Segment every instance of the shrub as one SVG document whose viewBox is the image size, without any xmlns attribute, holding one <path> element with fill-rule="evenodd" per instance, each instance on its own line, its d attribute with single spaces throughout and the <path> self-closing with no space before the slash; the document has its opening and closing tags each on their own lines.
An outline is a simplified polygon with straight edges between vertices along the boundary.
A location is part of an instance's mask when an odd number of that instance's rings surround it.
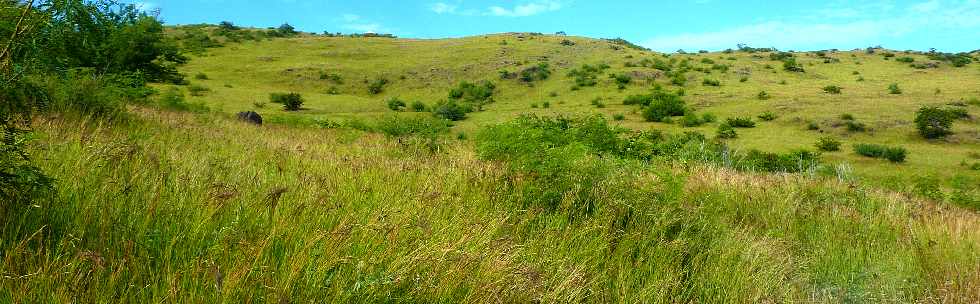
<svg viewBox="0 0 980 304">
<path fill-rule="evenodd" d="M 407 105 L 405 102 L 395 97 L 391 98 L 389 98 L 386 103 L 388 108 L 394 111 L 401 111 L 405 109 Z"/>
<path fill-rule="evenodd" d="M 720 125 L 719 126 L 716 132 L 716 134 L 717 138 L 724 139 L 733 139 L 738 137 L 736 130 L 731 126 L 725 123 L 724 123 Z"/>
<path fill-rule="evenodd" d="M 479 83 L 472 83 L 463 81 L 454 88 L 450 90 L 449 99 L 462 102 L 469 103 L 478 107 L 493 101 L 492 98 L 496 85 L 492 82 L 486 81 Z"/>
<path fill-rule="evenodd" d="M 601 98 L 596 98 L 591 101 L 591 105 L 595 106 L 598 108 L 605 108 L 606 105 L 601 101 Z"/>
<path fill-rule="evenodd" d="M 624 74 L 610 74 L 609 77 L 614 80 L 618 87 L 618 88 L 623 89 L 627 85 L 631 83 L 632 81 L 632 77 L 628 75 Z"/>
<path fill-rule="evenodd" d="M 785 154 L 780 154 L 755 150 L 750 150 L 740 162 L 738 166 L 757 171 L 770 172 L 783 172 L 790 173 L 801 172 L 813 167 L 819 163 L 819 154 L 805 150 L 800 150 Z"/>
<path fill-rule="evenodd" d="M 188 88 L 189 94 L 192 96 L 197 96 L 195 97 L 203 96 L 207 93 L 211 91 L 209 88 L 203 86 L 197 85 L 189 85 Z"/>
<path fill-rule="evenodd" d="M 527 83 L 544 80 L 548 79 L 551 73 L 549 69 L 549 65 L 546 63 L 541 63 L 537 65 L 527 68 L 523 70 L 519 73 L 519 80 Z"/>
<path fill-rule="evenodd" d="M 848 132 L 865 132 L 867 129 L 866 125 L 863 123 L 858 122 L 851 120 L 849 120 L 844 123 Z"/>
<path fill-rule="evenodd" d="M 757 94 L 757 98 L 760 100 L 767 100 L 771 98 L 771 95 L 765 91 L 761 91 Z"/>
<path fill-rule="evenodd" d="M 777 115 L 775 113 L 767 111 L 759 115 L 758 118 L 764 121 L 771 121 L 776 119 L 777 117 Z"/>
<path fill-rule="evenodd" d="M 195 79 L 200 80 L 208 80 L 209 78 L 206 74 L 202 73 L 197 73 L 194 77 Z"/>
<path fill-rule="evenodd" d="M 888 89 L 890 94 L 896 94 L 894 95 L 901 94 L 902 94 L 902 91 L 897 83 L 893 83 L 889 85 Z"/>
<path fill-rule="evenodd" d="M 443 101 L 438 103 L 434 106 L 432 111 L 434 116 L 446 119 L 452 121 L 458 121 L 462 120 L 466 118 L 466 113 L 470 112 L 463 106 L 458 103 L 454 100 L 447 101 Z"/>
<path fill-rule="evenodd" d="M 572 70 L 568 72 L 567 76 L 575 79 L 575 86 L 573 86 L 574 90 L 580 87 L 590 87 L 594 86 L 598 83 L 597 78 L 601 72 L 609 68 L 609 66 L 605 64 L 592 65 L 584 64 L 580 67 Z"/>
<path fill-rule="evenodd" d="M 839 118 L 842 120 L 849 121 L 855 120 L 855 118 L 852 114 L 846 113 L 842 114 L 841 114 Z"/>
<path fill-rule="evenodd" d="M 424 103 L 420 101 L 415 101 L 411 104 L 410 108 L 415 112 L 424 112 L 428 110 L 428 106 Z"/>
<path fill-rule="evenodd" d="M 625 120 L 625 115 L 620 113 L 618 113 L 613 115 L 613 119 L 616 121 L 621 121 Z"/>
<path fill-rule="evenodd" d="M 896 61 L 904 63 L 911 63 L 915 62 L 915 59 L 911 57 L 899 57 L 901 58 L 897 58 Z"/>
<path fill-rule="evenodd" d="M 717 118 L 714 114 L 710 113 L 704 113 L 702 116 L 701 120 L 705 123 L 712 123 L 717 121 Z"/>
<path fill-rule="evenodd" d="M 647 121 L 656 122 L 661 122 L 670 117 L 684 115 L 686 111 L 686 105 L 685 101 L 675 94 L 664 92 L 655 92 L 651 95 L 652 99 L 649 105 L 643 110 L 643 116 Z"/>
<path fill-rule="evenodd" d="M 834 85 L 828 85 L 830 86 L 826 86 L 822 89 L 825 93 L 832 94 L 841 94 L 842 90 L 842 88 L 838 86 Z"/>
<path fill-rule="evenodd" d="M 302 97 L 299 93 L 271 93 L 270 96 L 270 102 L 275 103 L 282 104 L 286 111 L 296 111 L 300 110 L 304 101 Z"/>
<path fill-rule="evenodd" d="M 172 87 L 163 92 L 158 101 L 159 106 L 163 108 L 175 111 L 203 112 L 208 109 L 202 104 L 186 102 L 183 94 L 179 88 Z"/>
<path fill-rule="evenodd" d="M 726 124 L 732 127 L 737 128 L 754 128 L 757 124 L 748 117 L 737 117 L 735 118 L 730 118 L 726 119 Z"/>
<path fill-rule="evenodd" d="M 692 111 L 688 111 L 683 117 L 680 121 L 680 125 L 684 127 L 697 127 L 703 125 L 704 121 L 697 114 Z"/>
<path fill-rule="evenodd" d="M 704 79 L 702 83 L 705 86 L 714 86 L 716 87 L 721 86 L 721 82 L 717 80 L 711 79 Z"/>
<path fill-rule="evenodd" d="M 671 82 L 673 85 L 680 86 L 685 86 L 687 81 L 687 77 L 682 73 L 676 73 L 678 74 L 674 74 L 671 78 Z"/>
<path fill-rule="evenodd" d="M 854 151 L 858 154 L 866 157 L 887 159 L 888 160 L 895 163 L 900 163 L 905 161 L 907 153 L 906 149 L 899 147 L 891 147 L 874 144 L 856 144 L 854 147 Z"/>
<path fill-rule="evenodd" d="M 389 82 L 390 81 L 383 77 L 378 77 L 369 83 L 368 88 L 368 92 L 373 95 L 379 94 L 383 92 L 385 87 Z"/>
<path fill-rule="evenodd" d="M 942 138 L 952 134 L 952 125 L 954 118 L 948 111 L 935 107 L 921 107 L 916 113 L 914 121 L 921 136 L 928 139 L 933 139 Z"/>
<path fill-rule="evenodd" d="M 432 117 L 418 116 L 403 116 L 390 114 L 379 120 L 377 128 L 379 131 L 389 136 L 396 137 L 404 137 L 413 135 L 431 138 L 441 134 L 448 133 L 450 125 L 447 120 Z"/>
<path fill-rule="evenodd" d="M 828 152 L 834 152 L 840 150 L 841 142 L 831 137 L 820 137 L 815 145 L 818 150 Z"/>
<path fill-rule="evenodd" d="M 802 65 L 796 62 L 795 58 L 789 58 L 783 61 L 783 66 L 784 70 L 792 72 L 805 72 L 805 70 Z"/>
<path fill-rule="evenodd" d="M 550 108 L 550 102 L 545 101 L 545 102 L 542 103 L 542 108 Z"/>
</svg>

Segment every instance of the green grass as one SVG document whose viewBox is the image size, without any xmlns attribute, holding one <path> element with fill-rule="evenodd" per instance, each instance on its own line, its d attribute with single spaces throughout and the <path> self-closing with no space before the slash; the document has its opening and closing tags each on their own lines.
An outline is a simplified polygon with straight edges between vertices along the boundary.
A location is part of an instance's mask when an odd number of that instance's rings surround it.
<svg viewBox="0 0 980 304">
<path fill-rule="evenodd" d="M 492 80 L 497 86 L 494 102 L 454 127 L 462 132 L 472 132 L 490 124 L 504 122 L 523 113 L 577 115 L 597 113 L 610 117 L 625 112 L 621 125 L 638 130 L 655 129 L 681 131 L 680 125 L 644 122 L 638 107 L 619 104 L 629 95 L 648 94 L 654 82 L 668 88 L 677 88 L 659 71 L 641 66 L 625 67 L 625 63 L 649 59 L 669 60 L 659 54 L 626 48 L 613 49 L 608 42 L 586 38 L 503 34 L 453 39 L 427 40 L 405 39 L 313 37 L 247 42 L 210 50 L 206 56 L 195 58 L 181 70 L 189 75 L 206 72 L 210 80 L 193 80 L 214 90 L 205 96 L 192 97 L 226 113 L 252 109 L 269 116 L 293 115 L 319 119 L 376 118 L 389 111 L 384 101 L 392 97 L 433 104 L 448 97 L 449 89 L 461 81 Z M 961 174 L 978 181 L 980 176 L 959 166 L 970 151 L 980 150 L 980 124 L 975 120 L 957 122 L 954 137 L 947 142 L 934 142 L 917 138 L 912 120 L 917 109 L 925 105 L 940 105 L 952 101 L 967 101 L 980 95 L 980 90 L 968 83 L 980 83 L 980 73 L 974 64 L 959 69 L 943 63 L 938 69 L 919 70 L 878 55 L 861 52 L 830 52 L 825 55 L 841 62 L 824 63 L 824 59 L 811 53 L 797 53 L 797 61 L 806 66 L 805 74 L 763 68 L 780 64 L 767 56 L 737 52 L 731 55 L 718 53 L 671 55 L 679 60 L 690 58 L 692 67 L 702 67 L 712 74 L 690 71 L 685 99 L 696 110 L 713 112 L 722 119 L 772 112 L 780 118 L 759 128 L 744 131 L 730 144 L 736 148 L 784 152 L 813 145 L 819 137 L 831 134 L 841 136 L 845 145 L 861 142 L 907 146 L 910 160 L 901 167 L 871 162 L 853 153 L 832 154 L 827 160 L 853 166 L 858 175 L 874 181 L 906 175 L 908 171 L 951 179 Z M 301 92 L 308 102 L 299 114 L 285 114 L 276 107 L 254 108 L 268 93 L 285 90 Z M 574 80 L 565 74 L 582 64 L 608 63 L 612 67 L 599 75 L 599 85 L 572 91 Z M 842 113 L 856 113 L 873 131 L 853 134 L 840 126 L 826 128 L 823 133 L 806 130 L 808 121 L 832 123 Z M 515 79 L 499 80 L 498 71 L 516 72 L 548 62 L 553 71 L 548 79 L 527 84 Z M 382 76 L 391 81 L 380 95 L 369 94 L 367 82 Z M 633 81 L 622 90 L 604 74 L 633 75 Z M 728 62 L 732 67 L 726 72 L 711 69 L 702 59 Z M 825 94 L 822 88 L 833 85 L 845 87 L 841 94 Z M 693 129 L 710 135 L 717 126 L 716 122 Z M 887 87 L 895 82 L 902 86 L 903 95 L 890 94 Z M 723 87 L 701 86 L 703 79 L 725 82 Z M 319 77 L 321 73 L 341 75 L 342 83 Z M 551 107 L 529 107 L 530 101 L 551 103 Z M 967 112 L 980 117 L 980 108 L 969 106 Z M 918 61 L 930 61 L 925 55 L 908 54 Z M 597 97 L 605 100 L 603 108 L 591 104 Z M 575 41 L 575 46 L 560 45 L 562 39 Z M 855 70 L 866 80 L 855 82 Z M 768 95 L 764 101 L 757 98 L 763 90 Z M 326 94 L 334 86 L 340 94 Z M 740 82 L 746 72 L 752 76 Z"/>
<path fill-rule="evenodd" d="M 977 301 L 980 282 L 978 214 L 867 187 L 796 175 L 741 174 L 717 168 L 666 163 L 623 163 L 596 187 L 599 204 L 589 216 L 570 218 L 563 212 L 520 206 L 521 182 L 499 164 L 478 159 L 467 142 L 447 141 L 436 151 L 381 135 L 345 129 L 317 129 L 282 126 L 257 127 L 213 114 L 180 114 L 135 108 L 136 120 L 114 126 L 58 117 L 39 121 L 35 126 L 41 136 L 35 150 L 44 170 L 59 180 L 54 202 L 8 209 L 3 230 L 0 299 L 13 302 L 308 301 L 341 302 L 530 302 L 810 302 L 870 302 Z"/>
<path fill-rule="evenodd" d="M 980 150 L 977 120 L 957 120 L 952 137 L 939 142 L 919 138 L 911 121 L 917 108 L 980 96 L 977 65 L 919 70 L 863 52 L 827 53 L 841 62 L 827 64 L 812 53 L 796 53 L 807 73 L 787 73 L 780 62 L 744 53 L 671 55 L 711 73 L 688 72 L 687 88 L 671 85 L 672 77 L 634 63 L 667 57 L 588 38 L 503 34 L 440 40 L 307 37 L 231 43 L 208 50 L 181 68 L 195 86 L 161 91 L 171 102 L 128 107 L 128 118 L 112 123 L 69 115 L 37 116 L 30 151 L 42 170 L 57 180 L 55 192 L 31 205 L 0 205 L 0 302 L 341 302 L 641 302 L 645 303 L 872 302 L 980 302 L 980 217 L 975 208 L 980 171 L 968 169 Z M 772 113 L 726 142 L 735 150 L 783 153 L 814 146 L 820 138 L 833 137 L 844 148 L 861 142 L 907 148 L 909 155 L 902 165 L 864 157 L 850 151 L 823 153 L 824 168 L 796 174 L 763 174 L 726 169 L 727 154 L 712 164 L 697 160 L 698 155 L 640 160 L 583 151 L 618 148 L 590 126 L 562 136 L 501 124 L 524 114 L 583 116 L 602 113 L 610 124 L 635 130 L 700 131 L 711 137 L 727 119 Z M 450 125 L 427 112 L 391 111 L 387 101 L 394 99 L 434 106 L 461 82 L 495 81 L 494 102 Z M 640 106 L 621 104 L 628 95 L 650 94 L 657 84 L 671 93 L 679 90 L 702 124 L 645 123 Z M 571 90 L 576 80 L 565 75 L 574 68 L 601 62 L 612 67 L 598 75 L 598 85 Z M 514 74 L 542 63 L 553 69 L 546 80 L 499 79 L 501 69 Z M 288 112 L 268 99 L 275 92 L 298 92 L 305 100 L 300 111 Z M 249 110 L 263 114 L 266 125 L 256 126 L 235 120 L 234 113 Z M 851 114 L 870 130 L 850 133 L 841 114 Z M 367 86 L 380 77 L 389 80 L 379 95 L 370 93 Z M 623 89 L 607 74 L 630 76 Z M 887 85 L 898 82 L 904 94 L 888 94 Z M 825 94 L 822 87 L 840 85 L 842 94 Z M 718 80 L 723 86 L 703 86 L 703 79 Z M 520 138 L 540 145 L 512 146 Z M 781 155 L 754 153 L 764 161 Z M 711 61 L 734 65 L 716 70 Z M 976 105 L 968 105 L 968 114 L 979 115 Z M 928 63 L 926 56 L 901 54 Z"/>
</svg>

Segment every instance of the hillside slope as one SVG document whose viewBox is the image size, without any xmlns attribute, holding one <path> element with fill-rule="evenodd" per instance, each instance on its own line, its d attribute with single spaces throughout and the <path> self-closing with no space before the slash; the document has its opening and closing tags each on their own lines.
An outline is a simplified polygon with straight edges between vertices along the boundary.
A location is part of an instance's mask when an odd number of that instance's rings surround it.
<svg viewBox="0 0 980 304">
<path fill-rule="evenodd" d="M 638 130 L 659 129 L 671 132 L 698 131 L 711 135 L 725 118 L 748 117 L 757 120 L 759 127 L 738 130 L 738 139 L 728 141 L 731 147 L 779 152 L 812 148 L 819 137 L 831 136 L 843 142 L 843 152 L 824 153 L 827 163 L 854 166 L 856 173 L 878 183 L 895 186 L 916 175 L 948 181 L 958 177 L 980 185 L 980 173 L 970 166 L 980 162 L 980 125 L 975 117 L 954 123 L 954 136 L 938 142 L 920 139 L 912 122 L 916 110 L 926 105 L 960 105 L 973 117 L 980 116 L 980 63 L 959 67 L 930 59 L 926 54 L 897 52 L 885 50 L 794 53 L 795 60 L 805 69 L 804 73 L 784 71 L 782 62 L 770 59 L 773 52 L 746 52 L 663 55 L 590 38 L 521 34 L 500 34 L 454 39 L 425 40 L 376 38 L 308 37 L 247 42 L 211 49 L 181 69 L 188 75 L 205 74 L 208 79 L 191 81 L 212 91 L 190 99 L 227 113 L 253 109 L 277 122 L 345 121 L 353 118 L 370 119 L 392 112 L 384 102 L 391 98 L 421 102 L 430 106 L 447 99 L 450 89 L 460 82 L 488 80 L 496 84 L 493 102 L 456 125 L 455 130 L 465 133 L 527 113 L 577 115 L 600 113 L 607 117 L 624 116 L 617 124 Z M 630 95 L 647 94 L 657 85 L 669 90 L 684 89 L 686 103 L 697 112 L 714 114 L 721 121 L 684 129 L 677 123 L 646 123 L 638 106 L 623 105 L 623 100 Z M 898 165 L 859 156 L 850 151 L 851 144 L 872 143 L 906 147 L 910 152 L 906 163 Z M 300 92 L 307 101 L 303 111 L 286 113 L 278 105 L 267 103 L 270 92 Z M 565 75 L 584 64 L 611 66 L 597 75 L 597 86 L 575 88 L 575 78 Z M 501 71 L 517 73 L 543 63 L 549 64 L 550 78 L 527 83 L 517 79 L 501 79 Z M 686 64 L 685 85 L 676 85 L 672 76 L 654 65 L 658 60 L 676 71 Z M 369 93 L 369 84 L 382 77 L 389 82 L 378 95 Z M 622 90 L 608 74 L 630 75 L 631 81 Z M 916 69 L 897 59 L 906 57 L 915 64 L 935 63 L 935 68 Z M 822 90 L 829 85 L 843 88 L 841 94 L 829 94 Z M 864 131 L 849 130 L 848 114 Z M 770 111 L 776 120 L 762 121 L 755 117 Z M 897 84 L 902 94 L 890 94 L 889 85 Z M 718 81 L 719 86 L 704 85 L 705 80 Z M 760 92 L 769 96 L 760 101 Z"/>
</svg>

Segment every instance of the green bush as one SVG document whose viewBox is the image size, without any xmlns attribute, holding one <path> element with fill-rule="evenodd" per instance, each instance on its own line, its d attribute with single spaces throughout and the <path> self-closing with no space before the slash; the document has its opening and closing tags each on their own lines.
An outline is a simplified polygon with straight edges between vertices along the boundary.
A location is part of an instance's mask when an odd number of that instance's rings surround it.
<svg viewBox="0 0 980 304">
<path fill-rule="evenodd" d="M 734 118 L 730 118 L 726 119 L 726 123 L 725 124 L 735 128 L 755 128 L 756 124 L 751 118 L 747 117 L 738 117 Z"/>
<path fill-rule="evenodd" d="M 618 87 L 618 88 L 623 89 L 632 82 L 632 77 L 628 75 L 624 74 L 610 74 L 609 77 L 614 80 Z"/>
<path fill-rule="evenodd" d="M 852 132 L 864 132 L 867 130 L 867 126 L 863 123 L 854 121 L 852 120 L 847 120 L 849 121 L 845 121 L 845 124 L 847 131 Z"/>
<path fill-rule="evenodd" d="M 703 125 L 704 121 L 697 114 L 692 111 L 690 111 L 684 115 L 679 122 L 681 126 L 686 127 L 697 127 Z"/>
<path fill-rule="evenodd" d="M 197 73 L 194 77 L 195 79 L 200 80 L 207 80 L 210 78 L 204 73 Z"/>
<path fill-rule="evenodd" d="M 368 92 L 373 95 L 376 95 L 381 93 L 384 91 L 384 87 L 388 84 L 389 84 L 389 80 L 386 78 L 382 77 L 378 77 L 372 81 L 368 84 Z"/>
<path fill-rule="evenodd" d="M 621 121 L 625 120 L 625 115 L 620 113 L 618 113 L 613 115 L 613 119 L 616 121 Z"/>
<path fill-rule="evenodd" d="M 933 139 L 942 138 L 952 134 L 952 125 L 954 118 L 948 111 L 935 107 L 930 106 L 920 108 L 916 113 L 914 121 L 921 136 L 927 139 Z"/>
<path fill-rule="evenodd" d="M 842 88 L 838 86 L 834 85 L 830 85 L 822 88 L 822 89 L 825 93 L 832 94 L 841 94 L 842 90 Z"/>
<path fill-rule="evenodd" d="M 420 136 L 430 138 L 443 134 L 448 133 L 450 129 L 449 121 L 433 117 L 419 116 L 401 116 L 404 114 L 390 114 L 379 120 L 377 128 L 379 131 L 389 136 L 395 137 Z"/>
<path fill-rule="evenodd" d="M 271 93 L 269 99 L 271 103 L 275 103 L 282 104 L 286 111 L 297 111 L 301 109 L 304 102 L 302 96 L 298 93 Z"/>
<path fill-rule="evenodd" d="M 758 116 L 759 119 L 765 121 L 772 121 L 776 119 L 777 117 L 778 116 L 774 113 L 769 111 L 763 113 Z"/>
<path fill-rule="evenodd" d="M 528 83 L 536 81 L 540 81 L 548 79 L 551 73 L 550 69 L 549 64 L 545 63 L 539 63 L 541 64 L 527 68 L 523 70 L 519 73 L 519 79 L 520 81 Z"/>
<path fill-rule="evenodd" d="M 594 87 L 598 82 L 597 78 L 600 73 L 609 68 L 609 66 L 605 64 L 592 65 L 584 64 L 580 67 L 572 70 L 568 72 L 567 76 L 574 79 L 576 85 L 572 88 L 583 87 Z"/>
<path fill-rule="evenodd" d="M 841 142 L 831 137 L 820 137 L 815 145 L 818 150 L 828 152 L 834 152 L 840 150 Z"/>
<path fill-rule="evenodd" d="M 782 172 L 791 173 L 802 172 L 814 167 L 819 163 L 819 154 L 805 150 L 800 150 L 785 154 L 781 154 L 766 152 L 755 150 L 751 150 L 739 161 L 738 166 L 745 167 L 744 169 L 767 172 Z"/>
<path fill-rule="evenodd" d="M 897 94 L 902 94 L 902 91 L 897 83 L 893 83 L 889 85 L 888 89 L 890 94 L 899 95 Z"/>
<path fill-rule="evenodd" d="M 436 104 L 433 108 L 432 112 L 434 116 L 453 121 L 458 121 L 466 119 L 466 114 L 470 112 L 465 106 L 461 105 L 453 99 L 448 101 L 443 101 Z"/>
<path fill-rule="evenodd" d="M 407 106 L 407 104 L 402 100 L 396 97 L 391 97 L 393 98 L 389 98 L 386 102 L 388 108 L 394 111 L 403 111 Z"/>
<path fill-rule="evenodd" d="M 757 94 L 757 98 L 760 100 L 767 100 L 771 98 L 771 95 L 765 91 L 761 91 Z"/>
<path fill-rule="evenodd" d="M 203 86 L 197 85 L 191 85 L 187 87 L 188 91 L 191 96 L 195 96 L 197 97 L 206 95 L 207 93 L 211 91 L 209 88 Z"/>
<path fill-rule="evenodd" d="M 704 113 L 701 118 L 704 123 L 713 123 L 717 121 L 717 118 L 714 114 L 710 113 Z"/>
<path fill-rule="evenodd" d="M 896 61 L 904 63 L 911 63 L 915 62 L 915 59 L 911 57 L 900 57 L 896 59 Z"/>
<path fill-rule="evenodd" d="M 907 149 L 900 147 L 891 147 L 874 144 L 856 144 L 854 147 L 854 151 L 858 154 L 866 157 L 887 159 L 888 160 L 895 163 L 900 163 L 905 161 L 907 153 Z"/>
<path fill-rule="evenodd" d="M 666 119 L 673 116 L 681 116 L 685 114 L 687 109 L 685 101 L 675 94 L 660 91 L 652 93 L 649 105 L 645 107 L 642 114 L 646 121 L 655 122 L 662 122 Z"/>
<path fill-rule="evenodd" d="M 703 79 L 702 84 L 705 86 L 712 86 L 716 87 L 721 86 L 721 82 L 719 80 L 711 79 Z"/>
<path fill-rule="evenodd" d="M 411 104 L 410 108 L 415 112 L 425 112 L 428 110 L 428 106 L 424 103 L 420 101 L 415 101 Z"/>
<path fill-rule="evenodd" d="M 799 73 L 805 72 L 805 69 L 804 69 L 802 64 L 797 63 L 797 61 L 793 58 L 788 58 L 783 61 L 783 66 L 784 70 L 792 72 L 801 72 Z"/>
<path fill-rule="evenodd" d="M 720 125 L 716 131 L 716 134 L 717 138 L 724 139 L 733 139 L 738 137 L 736 130 L 731 126 L 725 123 L 724 123 Z"/>
<path fill-rule="evenodd" d="M 450 90 L 449 99 L 472 104 L 478 107 L 488 103 L 492 103 L 494 91 L 496 87 L 494 83 L 487 81 L 479 83 L 472 83 L 463 81 L 454 88 Z"/>
</svg>

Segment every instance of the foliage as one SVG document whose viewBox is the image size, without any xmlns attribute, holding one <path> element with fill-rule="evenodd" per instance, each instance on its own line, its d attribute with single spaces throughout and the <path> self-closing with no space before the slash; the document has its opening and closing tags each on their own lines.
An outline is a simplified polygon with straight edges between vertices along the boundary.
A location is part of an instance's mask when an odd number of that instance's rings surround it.
<svg viewBox="0 0 980 304">
<path fill-rule="evenodd" d="M 907 149 L 900 147 L 891 147 L 875 144 L 857 144 L 853 146 L 855 152 L 860 155 L 873 158 L 883 158 L 895 163 L 900 163 L 905 161 L 907 154 Z"/>
<path fill-rule="evenodd" d="M 708 78 L 704 79 L 703 80 L 702 84 L 705 86 L 712 86 L 716 87 L 721 86 L 721 82 L 719 80 L 711 79 L 706 79 Z"/>
<path fill-rule="evenodd" d="M 757 124 L 749 117 L 737 117 L 733 118 L 727 118 L 725 124 L 735 128 L 754 128 Z"/>
<path fill-rule="evenodd" d="M 672 93 L 660 91 L 655 91 L 649 98 L 650 101 L 648 106 L 643 109 L 643 116 L 647 121 L 656 122 L 661 122 L 670 117 L 675 116 L 680 116 L 684 115 L 687 109 L 685 101 L 679 96 Z"/>
<path fill-rule="evenodd" d="M 521 70 L 519 74 L 519 80 L 526 83 L 530 83 L 536 81 L 542 81 L 548 79 L 551 73 L 549 65 L 546 63 L 540 63 L 540 64 Z"/>
<path fill-rule="evenodd" d="M 368 92 L 373 95 L 379 94 L 383 92 L 386 85 L 389 84 L 389 80 L 384 77 L 377 77 L 368 84 Z"/>
<path fill-rule="evenodd" d="M 768 111 L 763 113 L 758 116 L 759 119 L 765 121 L 772 121 L 776 119 L 777 117 L 778 116 L 774 113 L 770 111 Z"/>
<path fill-rule="evenodd" d="M 388 108 L 394 111 L 402 111 L 406 108 L 407 104 L 403 101 L 400 99 L 396 97 L 391 97 L 393 98 L 389 98 L 386 102 Z"/>
<path fill-rule="evenodd" d="M 822 88 L 822 89 L 825 93 L 832 94 L 841 94 L 842 90 L 842 88 L 838 86 L 834 85 L 829 85 Z"/>
<path fill-rule="evenodd" d="M 465 119 L 467 113 L 472 112 L 472 110 L 456 101 L 451 99 L 447 101 L 442 101 L 438 103 L 433 107 L 432 111 L 433 115 L 447 120 L 454 121 L 459 121 Z"/>
<path fill-rule="evenodd" d="M 893 95 L 902 94 L 902 91 L 897 83 L 893 83 L 889 85 L 888 89 L 890 94 L 895 94 Z"/>
<path fill-rule="evenodd" d="M 716 137 L 720 139 L 733 139 L 738 137 L 736 130 L 730 125 L 726 123 L 721 123 L 716 131 Z"/>
<path fill-rule="evenodd" d="M 834 152 L 840 150 L 841 142 L 831 137 L 820 137 L 815 145 L 818 150 L 828 152 Z"/>
<path fill-rule="evenodd" d="M 465 81 L 463 81 L 454 88 L 452 88 L 449 94 L 449 99 L 466 103 L 472 104 L 478 107 L 493 102 L 493 97 L 496 87 L 494 83 L 489 81 L 485 81 L 478 83 L 472 83 Z"/>
<path fill-rule="evenodd" d="M 270 102 L 275 103 L 282 104 L 286 111 L 296 111 L 300 110 L 304 101 L 302 97 L 299 93 L 271 93 L 269 98 Z"/>
<path fill-rule="evenodd" d="M 914 121 L 921 136 L 928 139 L 933 139 L 942 138 L 952 134 L 952 125 L 954 118 L 949 111 L 941 109 L 937 107 L 927 106 L 919 109 L 916 113 Z"/>
</svg>

